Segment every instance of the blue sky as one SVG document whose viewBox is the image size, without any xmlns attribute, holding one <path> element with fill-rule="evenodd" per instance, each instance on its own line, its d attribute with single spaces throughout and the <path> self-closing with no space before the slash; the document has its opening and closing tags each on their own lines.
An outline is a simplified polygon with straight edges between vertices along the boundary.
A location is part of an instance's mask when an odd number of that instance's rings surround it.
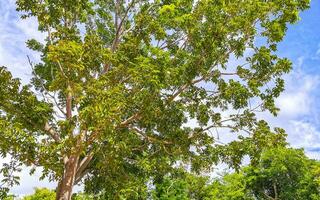
<svg viewBox="0 0 320 200">
<path fill-rule="evenodd" d="M 286 90 L 276 102 L 281 109 L 279 116 L 275 118 L 266 113 L 260 116 L 264 118 L 273 126 L 277 126 L 285 128 L 288 134 L 288 140 L 292 146 L 305 148 L 308 156 L 320 160 L 320 89 L 318 89 L 320 85 L 320 0 L 313 0 L 310 9 L 301 14 L 301 21 L 294 25 L 290 25 L 285 40 L 279 44 L 278 55 L 289 58 L 294 63 L 293 70 L 290 74 L 285 76 L 286 84 Z M 20 77 L 26 83 L 30 76 L 30 68 L 27 61 L 27 54 L 33 60 L 38 60 L 40 56 L 26 48 L 25 41 L 31 38 L 35 38 L 39 40 L 43 40 L 45 36 L 37 31 L 37 25 L 35 19 L 20 20 L 18 14 L 15 10 L 15 0 L 0 0 L 0 66 L 7 66 L 15 76 Z M 31 193 L 34 187 L 53 187 L 54 183 L 49 183 L 45 180 L 40 182 L 37 177 L 30 177 L 27 170 L 23 170 L 21 185 L 13 188 L 12 192 L 16 194 L 24 194 Z M 0 163 L 8 160 L 8 158 L 0 160 Z"/>
<path fill-rule="evenodd" d="M 281 111 L 279 117 L 274 121 L 275 125 L 284 127 L 289 135 L 288 138 L 292 145 L 298 147 L 304 147 L 310 157 L 320 159 L 318 154 L 320 146 L 320 108 L 320 103 L 319 99 L 320 95 L 320 90 L 318 89 L 320 81 L 320 22 L 319 18 L 320 14 L 320 1 L 316 0 L 313 0 L 311 4 L 311 8 L 301 14 L 301 21 L 294 25 L 290 25 L 286 36 L 283 42 L 280 43 L 278 53 L 280 56 L 287 57 L 294 62 L 293 70 L 286 78 L 287 82 L 286 91 L 277 101 Z"/>
</svg>

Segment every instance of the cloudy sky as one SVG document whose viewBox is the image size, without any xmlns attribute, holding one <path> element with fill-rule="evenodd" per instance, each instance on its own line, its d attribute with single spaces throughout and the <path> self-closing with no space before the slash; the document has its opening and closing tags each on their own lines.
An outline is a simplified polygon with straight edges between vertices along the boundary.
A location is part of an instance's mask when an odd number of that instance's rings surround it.
<svg viewBox="0 0 320 200">
<path fill-rule="evenodd" d="M 310 9 L 301 14 L 301 21 L 295 25 L 291 25 L 284 40 L 280 45 L 278 54 L 283 57 L 287 57 L 293 61 L 294 65 L 293 71 L 285 77 L 286 81 L 286 90 L 277 101 L 277 105 L 281 108 L 281 112 L 276 119 L 267 114 L 263 115 L 272 125 L 285 128 L 288 134 L 288 140 L 292 146 L 305 148 L 307 155 L 312 158 L 320 159 L 320 88 L 319 90 L 320 83 L 320 1 L 313 0 Z M 33 60 L 37 60 L 40 58 L 35 53 L 27 49 L 25 45 L 26 40 L 32 38 L 43 40 L 45 36 L 37 31 L 37 25 L 35 19 L 20 20 L 18 14 L 15 10 L 15 0 L 0 0 L 0 66 L 4 66 L 8 67 L 15 77 L 20 77 L 26 83 L 30 76 L 30 68 L 27 61 L 27 55 Z M 45 180 L 40 182 L 36 176 L 30 177 L 25 169 L 22 174 L 22 178 L 20 186 L 14 187 L 11 191 L 16 194 L 24 194 L 31 193 L 34 187 L 53 187 L 54 183 L 49 183 Z M 0 158 L 0 163 L 9 160 Z"/>
</svg>

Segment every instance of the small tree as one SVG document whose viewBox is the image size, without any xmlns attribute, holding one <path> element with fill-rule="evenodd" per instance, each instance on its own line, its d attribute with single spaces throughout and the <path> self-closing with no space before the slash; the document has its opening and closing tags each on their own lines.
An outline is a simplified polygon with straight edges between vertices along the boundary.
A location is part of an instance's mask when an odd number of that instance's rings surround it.
<svg viewBox="0 0 320 200">
<path fill-rule="evenodd" d="M 159 199 L 164 200 L 179 200 L 185 199 L 183 200 L 192 199 L 204 199 L 209 196 L 210 190 L 210 186 L 208 188 L 209 178 L 204 176 L 198 176 L 188 173 L 187 173 L 182 170 L 180 170 L 176 173 L 165 176 L 154 185 L 154 189 L 151 192 L 152 199 L 155 200 Z"/>
<path fill-rule="evenodd" d="M 45 188 L 35 188 L 35 190 L 34 194 L 28 195 L 22 198 L 24 199 L 21 200 L 54 200 L 56 199 L 56 195 L 55 191 Z M 77 194 L 73 194 L 71 199 L 74 200 L 93 200 L 94 198 L 89 195 L 81 193 L 75 193 Z"/>
<path fill-rule="evenodd" d="M 238 173 L 224 174 L 222 177 L 214 181 L 209 187 L 211 190 L 209 194 L 208 192 L 208 198 L 206 199 L 232 200 L 255 200 L 255 198 L 247 187 L 247 182 L 246 184 L 247 179 L 242 172 Z"/>
<path fill-rule="evenodd" d="M 55 200 L 56 196 L 55 198 L 55 192 L 50 190 L 46 188 L 35 188 L 35 193 L 31 195 L 29 195 L 24 197 L 23 200 Z"/>
<path fill-rule="evenodd" d="M 251 133 L 258 129 L 262 135 L 271 131 L 265 122 L 257 122 L 254 112 L 267 110 L 275 115 L 278 110 L 274 104 L 274 99 L 283 91 L 284 85 L 281 75 L 290 71 L 291 65 L 290 60 L 279 58 L 275 55 L 277 43 L 283 39 L 288 24 L 298 21 L 298 12 L 309 7 L 309 0 L 274 0 L 270 1 L 248 0 L 241 1 L 209 0 L 153 0 L 133 0 L 129 1 L 115 0 L 17 0 L 17 9 L 23 13 L 22 18 L 33 16 L 37 18 L 39 25 L 39 31 L 47 33 L 47 38 L 43 44 L 33 39 L 27 42 L 28 47 L 41 53 L 42 62 L 36 64 L 30 63 L 33 69 L 33 77 L 30 85 L 23 86 L 18 79 L 13 78 L 6 68 L 0 68 L 0 148 L 3 155 L 10 154 L 12 158 L 24 164 L 43 167 L 43 176 L 59 182 L 56 195 L 58 200 L 70 200 L 72 189 L 84 176 L 98 178 L 100 172 L 104 172 L 109 182 L 131 180 L 134 169 L 138 171 L 137 178 L 148 176 L 152 170 L 168 171 L 178 162 L 191 166 L 192 170 L 199 172 L 221 161 L 237 167 L 245 154 L 254 155 L 261 145 L 271 145 L 283 140 L 283 131 L 276 128 L 274 140 L 257 144 Z M 235 132 L 244 131 L 238 141 L 228 145 L 220 145 L 218 136 L 211 135 L 209 131 L 222 128 Z M 250 141 L 252 142 L 248 151 L 242 147 Z M 254 40 L 263 38 L 264 44 L 260 45 Z M 196 120 L 195 126 L 186 123 L 190 120 Z M 130 176 L 125 176 L 125 171 L 130 168 Z M 229 62 L 234 58 L 238 62 Z M 244 53 L 248 49 L 250 54 Z"/>
</svg>

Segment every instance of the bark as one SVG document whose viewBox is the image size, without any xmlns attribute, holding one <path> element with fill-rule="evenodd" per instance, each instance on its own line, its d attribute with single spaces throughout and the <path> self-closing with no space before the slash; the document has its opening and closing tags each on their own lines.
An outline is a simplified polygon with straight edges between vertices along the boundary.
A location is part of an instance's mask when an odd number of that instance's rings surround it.
<svg viewBox="0 0 320 200">
<path fill-rule="evenodd" d="M 67 119 L 71 119 L 72 115 L 72 96 L 70 92 L 71 91 L 69 91 L 67 95 L 66 104 L 66 115 Z M 68 90 L 72 90 L 71 89 L 70 86 L 68 86 Z"/>
<path fill-rule="evenodd" d="M 71 157 L 65 157 L 64 160 L 64 173 L 61 179 L 58 184 L 58 186 L 56 192 L 56 200 L 71 200 L 72 192 L 74 184 L 78 166 L 79 156 L 78 154 L 73 154 L 69 156 Z M 68 85 L 68 91 L 66 101 L 66 117 L 68 120 L 72 118 L 72 97 L 70 85 Z"/>
<path fill-rule="evenodd" d="M 64 174 L 62 178 L 59 182 L 56 193 L 56 200 L 71 200 L 73 185 L 74 187 L 75 178 L 78 166 L 79 156 L 77 155 L 71 155 L 68 159 L 66 163 L 65 162 L 65 167 Z"/>
<path fill-rule="evenodd" d="M 76 173 L 75 180 L 75 184 L 78 184 L 81 180 L 87 173 L 88 172 L 87 168 L 92 159 L 94 154 L 93 153 L 92 151 L 91 153 L 90 153 L 82 159 L 80 163 L 79 162 L 78 167 Z"/>
</svg>

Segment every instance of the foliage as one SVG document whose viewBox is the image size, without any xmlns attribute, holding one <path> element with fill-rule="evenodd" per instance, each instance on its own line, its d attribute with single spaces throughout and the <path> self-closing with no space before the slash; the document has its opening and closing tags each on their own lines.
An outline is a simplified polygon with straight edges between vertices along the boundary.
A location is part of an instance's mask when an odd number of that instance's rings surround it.
<svg viewBox="0 0 320 200">
<path fill-rule="evenodd" d="M 35 190 L 34 194 L 30 195 L 24 197 L 23 200 L 54 200 L 56 199 L 56 195 L 55 191 L 45 188 L 35 188 Z M 92 200 L 95 199 L 91 196 L 87 194 L 81 193 L 76 193 L 72 195 L 72 200 Z"/>
<path fill-rule="evenodd" d="M 274 0 L 270 1 L 250 0 L 239 1 L 213 0 L 154 0 L 132 0 L 127 2 L 120 0 L 63 0 L 49 1 L 17 0 L 17 8 L 24 18 L 32 16 L 37 18 L 40 31 L 48 34 L 44 43 L 31 38 L 27 43 L 28 47 L 41 55 L 41 62 L 36 64 L 29 62 L 33 69 L 33 77 L 30 85 L 24 86 L 8 72 L 5 67 L 0 67 L 0 136 L 0 151 L 3 156 L 10 155 L 16 160 L 27 165 L 43 167 L 43 176 L 58 181 L 57 194 L 59 199 L 71 199 L 72 186 L 84 179 L 87 192 L 95 194 L 102 192 L 113 198 L 134 198 L 147 196 L 146 183 L 152 178 L 157 179 L 174 170 L 177 163 L 190 166 L 194 173 L 210 171 L 213 165 L 222 162 L 234 168 L 238 168 L 244 156 L 248 155 L 254 161 L 259 159 L 259 154 L 264 147 L 285 145 L 285 132 L 278 128 L 271 130 L 266 122 L 256 118 L 255 111 L 268 111 L 275 116 L 278 111 L 273 100 L 285 89 L 282 75 L 291 71 L 291 61 L 276 55 L 277 43 L 283 39 L 289 23 L 294 23 L 299 19 L 298 14 L 309 6 L 310 0 Z M 219 137 L 212 134 L 211 129 L 221 133 L 234 131 L 235 141 L 222 145 Z M 262 39 L 262 44 L 256 44 L 255 39 Z M 196 125 L 187 124 L 193 119 Z M 236 65 L 231 63 L 234 58 Z"/>
<path fill-rule="evenodd" d="M 245 176 L 247 180 L 248 187 L 256 198 L 261 199 L 265 198 L 266 199 L 270 197 L 274 199 L 302 200 L 305 199 L 319 199 L 320 195 L 319 185 L 316 183 L 316 179 L 320 174 L 312 169 L 319 169 L 320 163 L 309 159 L 305 156 L 302 150 L 298 150 L 282 148 L 277 149 L 267 151 L 262 154 L 260 162 L 257 166 L 251 166 L 244 169 Z"/>
<path fill-rule="evenodd" d="M 220 177 L 215 179 L 210 183 L 207 178 L 191 175 L 177 177 L 171 176 L 167 177 L 161 182 L 157 184 L 153 193 L 153 199 L 200 199 L 239 200 L 252 200 L 256 199 L 266 200 L 270 199 L 303 200 L 307 199 L 314 200 L 318 200 L 320 196 L 319 173 L 320 162 L 313 160 L 307 158 L 302 150 L 280 147 L 282 148 L 274 148 L 263 152 L 261 158 L 258 163 L 252 163 L 247 166 L 242 167 L 240 171 L 235 173 L 227 173 Z"/>
<path fill-rule="evenodd" d="M 16 196 L 12 195 L 7 195 L 7 196 L 2 199 L 5 200 L 14 200 L 14 197 Z"/>
<path fill-rule="evenodd" d="M 158 180 L 154 185 L 154 189 L 151 191 L 152 199 L 156 200 L 157 199 L 165 200 L 168 199 L 172 200 L 177 199 L 206 199 L 210 192 L 211 188 L 207 186 L 209 182 L 208 177 L 203 176 L 199 176 L 181 171 L 180 169 L 179 173 L 173 174 L 170 176 L 166 176 L 161 179 L 163 180 Z"/>
<path fill-rule="evenodd" d="M 219 180 L 215 180 L 210 187 L 212 189 L 210 192 L 210 198 L 207 199 L 236 200 L 254 200 L 253 196 L 252 196 L 247 188 L 246 179 L 246 177 L 241 173 L 234 173 L 230 174 L 226 174 Z"/>
<path fill-rule="evenodd" d="M 91 195 L 83 193 L 77 193 L 72 195 L 72 200 L 94 200 L 98 198 L 95 198 Z"/>
<path fill-rule="evenodd" d="M 319 183 L 317 182 L 319 175 L 319 169 L 320 165 L 319 161 L 315 161 L 307 158 L 302 150 L 280 147 L 282 148 L 275 148 L 264 151 L 259 162 L 243 167 L 239 173 L 233 173 L 224 175 L 222 179 L 218 179 L 212 184 L 213 190 L 213 199 L 242 199 L 246 200 L 253 199 L 281 199 L 294 200 L 315 199 L 319 199 L 320 193 Z"/>
<path fill-rule="evenodd" d="M 174 180 L 166 179 L 160 184 L 156 185 L 156 192 L 154 192 L 153 197 L 153 199 L 169 199 L 176 200 L 180 199 L 184 200 L 188 199 L 188 190 L 187 190 L 189 185 L 187 185 L 186 181 L 180 179 Z"/>
<path fill-rule="evenodd" d="M 9 199 L 13 198 L 12 196 L 8 195 L 10 188 L 19 183 L 20 177 L 19 177 L 14 173 L 22 171 L 21 170 L 21 164 L 18 162 L 14 160 L 12 160 L 8 163 L 4 163 L 3 162 L 2 167 L 0 170 L 1 183 L 0 186 L 0 199 Z"/>
<path fill-rule="evenodd" d="M 35 193 L 31 195 L 26 196 L 22 199 L 25 200 L 55 200 L 56 195 L 54 191 L 44 188 L 35 188 Z"/>
<path fill-rule="evenodd" d="M 150 180 L 148 187 L 148 198 L 141 196 L 121 196 L 124 199 L 181 200 L 197 199 L 210 200 L 216 199 L 223 200 L 252 200 L 256 199 L 260 200 L 277 199 L 300 200 L 308 199 L 313 200 L 318 200 L 320 195 L 319 176 L 320 162 L 307 158 L 302 150 L 282 147 L 280 148 L 274 148 L 263 151 L 261 158 L 258 163 L 251 163 L 241 168 L 239 172 L 227 173 L 210 181 L 209 177 L 196 175 L 186 171 L 181 168 L 156 180 Z M 48 200 L 55 199 L 55 193 L 47 189 L 36 189 L 35 194 L 24 198 L 24 200 Z M 72 196 L 73 200 L 108 199 L 113 196 L 106 196 L 94 197 L 91 195 L 83 193 L 77 193 Z"/>
<path fill-rule="evenodd" d="M 215 178 L 212 182 L 208 177 L 196 175 L 185 172 L 184 171 L 183 175 L 176 176 L 176 175 L 167 176 L 162 180 L 155 184 L 155 188 L 151 191 L 152 195 L 152 199 L 159 199 L 163 200 L 170 199 L 197 199 L 210 200 L 214 199 L 225 200 L 249 200 L 254 199 L 252 195 L 248 192 L 246 182 L 246 178 L 243 173 L 236 173 L 226 174 L 221 177 Z"/>
</svg>

